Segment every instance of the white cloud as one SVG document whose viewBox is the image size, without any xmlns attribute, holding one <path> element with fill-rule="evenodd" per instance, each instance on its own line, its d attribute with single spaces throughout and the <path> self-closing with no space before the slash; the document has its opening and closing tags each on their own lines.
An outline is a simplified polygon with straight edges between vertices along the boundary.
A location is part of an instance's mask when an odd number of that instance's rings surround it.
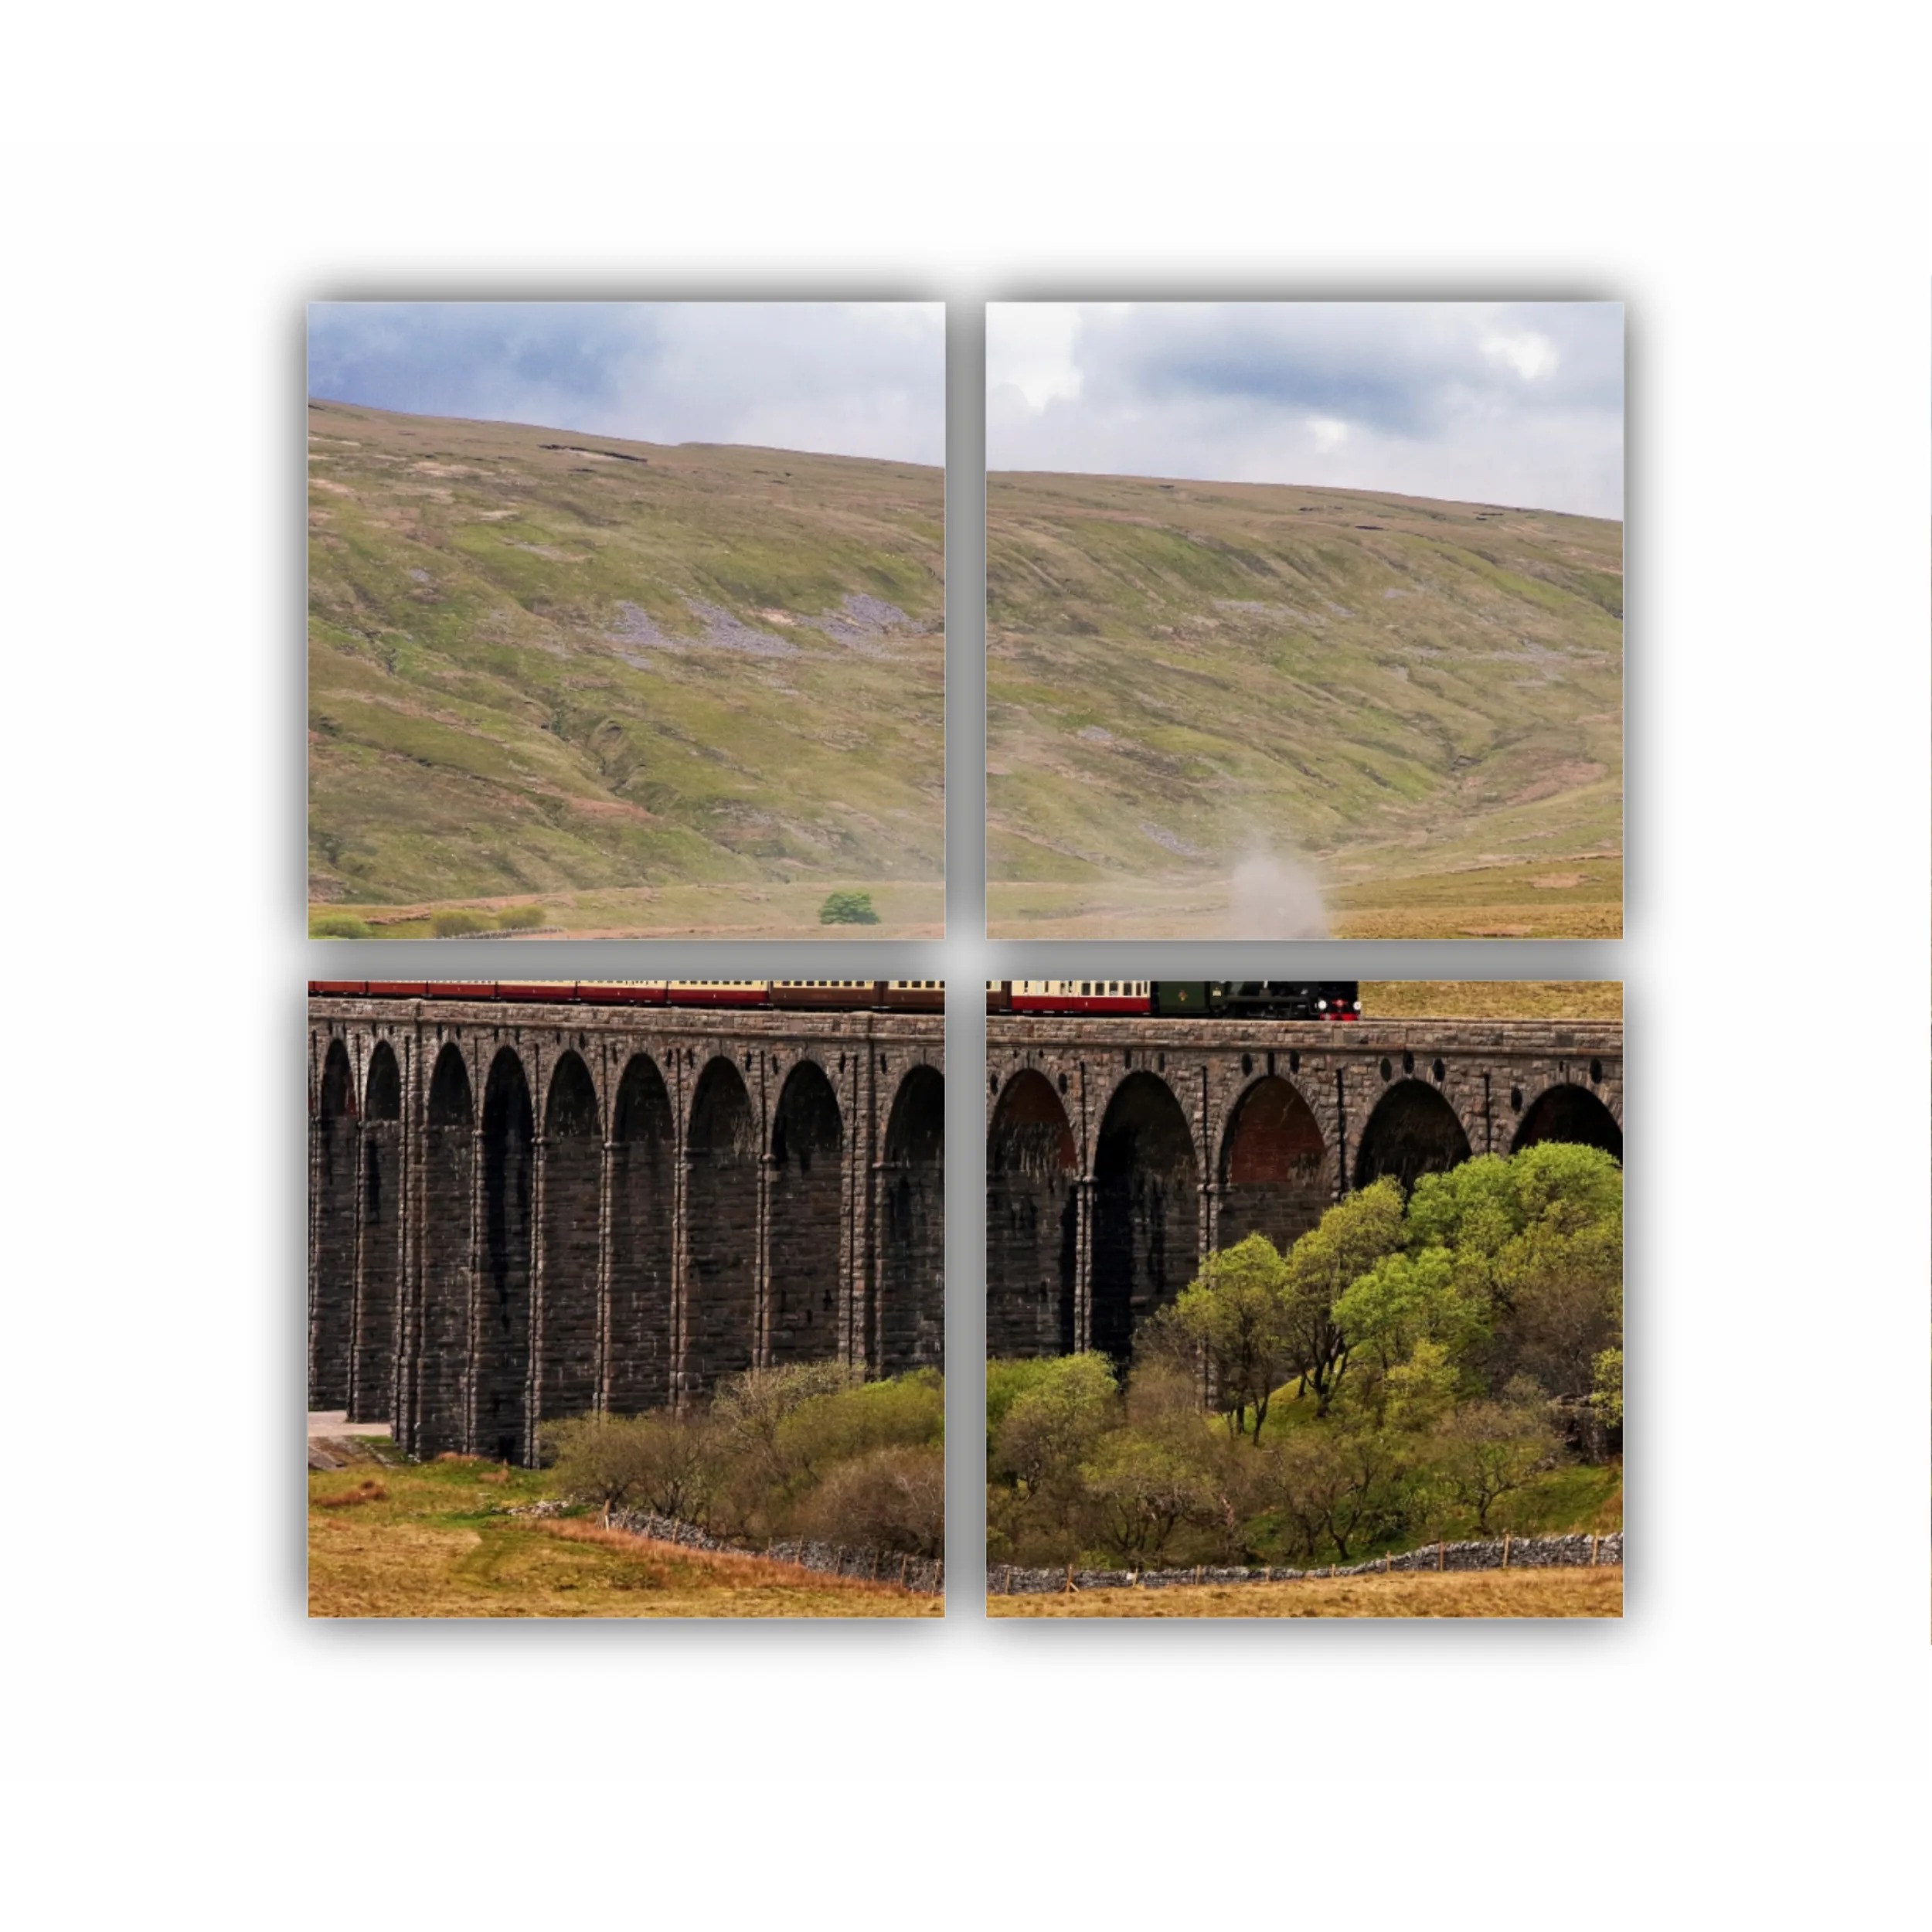
<svg viewBox="0 0 1932 1932">
<path fill-rule="evenodd" d="M 1617 303 L 1308 302 L 990 304 L 988 311 L 988 461 L 991 469 L 1121 474 L 1353 488 L 1621 517 L 1623 492 L 1623 314 Z"/>
<path fill-rule="evenodd" d="M 1053 402 L 1076 400 L 1081 393 L 1083 378 L 1075 352 L 1082 328 L 1082 312 L 1077 304 L 1001 304 L 1002 325 L 998 329 L 988 327 L 986 379 L 988 393 L 1011 392 L 1032 413 L 1038 414 Z M 1011 396 L 1002 399 L 1010 407 Z"/>
<path fill-rule="evenodd" d="M 1556 346 L 1548 337 L 1533 330 L 1512 335 L 1494 333 L 1485 337 L 1481 345 L 1483 352 L 1492 362 L 1509 368 L 1526 381 L 1539 381 L 1555 374 L 1560 359 Z"/>
<path fill-rule="evenodd" d="M 940 303 L 736 302 L 711 303 L 318 303 L 310 308 L 309 365 L 311 394 L 412 413 L 522 422 L 653 441 L 750 444 L 940 464 L 944 455 L 944 310 Z"/>
</svg>

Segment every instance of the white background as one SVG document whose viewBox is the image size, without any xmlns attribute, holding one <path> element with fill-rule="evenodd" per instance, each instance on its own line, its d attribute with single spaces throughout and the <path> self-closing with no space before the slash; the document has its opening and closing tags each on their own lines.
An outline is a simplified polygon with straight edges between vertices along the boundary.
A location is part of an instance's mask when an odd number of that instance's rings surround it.
<svg viewBox="0 0 1932 1932">
<path fill-rule="evenodd" d="M 1932 1650 L 1927 1645 L 1928 172 L 1917 126 L 1926 53 L 1878 10 L 1839 6 L 1800 35 L 1681 13 L 1377 9 L 1356 36 L 1278 10 L 800 9 L 673 25 L 626 9 L 104 14 L 11 37 L 0 460 L 7 880 L 3 1634 L 8 1896 L 31 1923 L 335 1924 L 472 1916 L 772 1923 L 1259 1918 L 1878 1923 L 1920 1911 Z M 301 304 L 315 294 L 554 288 L 594 294 L 888 293 L 967 303 L 1025 294 L 1582 294 L 1630 305 L 1629 937 L 1600 960 L 1630 986 L 1632 1567 L 1628 1617 L 1604 1628 L 1134 1627 L 325 1628 L 304 1622 L 287 1336 L 302 1181 L 297 1053 L 302 938 L 299 396 Z"/>
</svg>

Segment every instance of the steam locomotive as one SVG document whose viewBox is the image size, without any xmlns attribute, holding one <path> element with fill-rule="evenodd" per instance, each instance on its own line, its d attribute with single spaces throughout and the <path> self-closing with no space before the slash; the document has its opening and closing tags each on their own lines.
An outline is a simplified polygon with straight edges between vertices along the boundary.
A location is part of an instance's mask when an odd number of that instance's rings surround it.
<svg viewBox="0 0 1932 1932">
<path fill-rule="evenodd" d="M 599 982 L 375 981 L 309 981 L 309 996 L 624 1006 L 944 1012 L 944 981 L 628 981 Z"/>
<path fill-rule="evenodd" d="M 997 981 L 986 983 L 988 1014 L 1098 1015 L 1122 1014 L 1199 1019 L 1277 1019 L 1342 1022 L 1360 1019 L 1359 982 L 1068 981 Z"/>
</svg>

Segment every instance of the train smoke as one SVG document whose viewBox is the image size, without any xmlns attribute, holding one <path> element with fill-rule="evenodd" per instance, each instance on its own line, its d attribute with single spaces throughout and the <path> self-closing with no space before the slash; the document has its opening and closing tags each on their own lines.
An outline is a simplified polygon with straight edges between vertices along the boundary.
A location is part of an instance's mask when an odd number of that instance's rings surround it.
<svg viewBox="0 0 1932 1932">
<path fill-rule="evenodd" d="M 1299 860 L 1258 849 L 1252 851 L 1235 867 L 1230 879 L 1230 938 L 1291 940 L 1325 939 L 1330 933 L 1319 886 L 1312 871 Z"/>
</svg>

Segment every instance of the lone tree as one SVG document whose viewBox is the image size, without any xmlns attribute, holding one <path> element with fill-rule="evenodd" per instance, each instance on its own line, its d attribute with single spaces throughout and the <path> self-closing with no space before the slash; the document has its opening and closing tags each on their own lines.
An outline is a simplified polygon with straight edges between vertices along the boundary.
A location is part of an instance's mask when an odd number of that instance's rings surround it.
<svg viewBox="0 0 1932 1932">
<path fill-rule="evenodd" d="M 818 917 L 821 923 L 874 925 L 881 922 L 869 893 L 859 891 L 837 891 L 829 894 L 820 908 Z"/>
</svg>

